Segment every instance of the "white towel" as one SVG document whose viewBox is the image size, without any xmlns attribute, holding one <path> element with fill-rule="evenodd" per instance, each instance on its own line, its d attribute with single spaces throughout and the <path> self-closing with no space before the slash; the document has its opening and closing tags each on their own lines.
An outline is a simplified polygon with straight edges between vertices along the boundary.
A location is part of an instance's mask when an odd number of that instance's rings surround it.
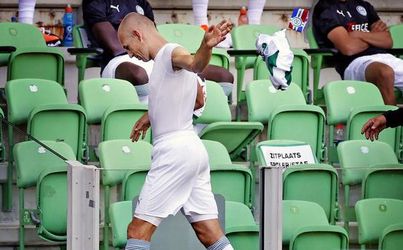
<svg viewBox="0 0 403 250">
<path fill-rule="evenodd" d="M 294 56 L 291 50 L 287 39 L 285 33 L 285 29 L 276 32 L 272 35 L 260 34 L 259 35 L 256 41 L 256 47 L 259 53 L 262 57 L 266 64 L 270 73 L 269 77 L 273 85 L 277 89 L 283 90 L 287 89 L 291 82 L 291 78 L 292 64 Z"/>
</svg>

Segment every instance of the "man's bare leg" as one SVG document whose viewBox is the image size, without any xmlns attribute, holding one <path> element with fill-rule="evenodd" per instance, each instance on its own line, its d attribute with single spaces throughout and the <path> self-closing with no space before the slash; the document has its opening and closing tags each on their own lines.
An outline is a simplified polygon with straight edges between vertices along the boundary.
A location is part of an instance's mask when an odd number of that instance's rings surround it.
<svg viewBox="0 0 403 250">
<path fill-rule="evenodd" d="M 382 95 L 385 105 L 396 105 L 396 102 L 394 94 L 394 83 L 395 79 L 394 74 L 394 70 L 389 66 L 385 64 L 377 62 L 372 62 L 374 63 L 369 64 L 366 69 L 365 74 L 366 81 L 373 83 L 378 87 Z"/>
<path fill-rule="evenodd" d="M 203 245 L 209 250 L 233 250 L 232 246 L 228 240 L 225 236 L 220 226 L 218 219 L 212 219 L 210 220 L 206 220 L 192 223 L 192 226 L 198 238 Z"/>
<path fill-rule="evenodd" d="M 128 226 L 127 233 L 127 237 L 128 239 L 125 250 L 149 250 L 150 248 L 150 244 L 151 238 L 157 227 L 154 225 L 148 222 L 135 217 L 134 216 L 131 222 Z"/>
</svg>

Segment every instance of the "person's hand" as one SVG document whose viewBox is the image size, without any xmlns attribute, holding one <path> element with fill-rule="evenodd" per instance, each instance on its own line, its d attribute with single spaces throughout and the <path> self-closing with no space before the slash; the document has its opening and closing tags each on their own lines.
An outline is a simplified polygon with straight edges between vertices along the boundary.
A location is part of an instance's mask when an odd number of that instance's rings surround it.
<svg viewBox="0 0 403 250">
<path fill-rule="evenodd" d="M 140 137 L 141 134 L 142 138 L 143 139 L 144 139 L 147 131 L 150 126 L 150 122 L 148 117 L 148 113 L 145 113 L 135 124 L 132 129 L 130 136 L 130 140 L 131 138 L 132 142 L 137 141 Z"/>
<path fill-rule="evenodd" d="M 370 139 L 372 142 L 374 139 L 377 140 L 380 132 L 384 129 L 386 128 L 386 119 L 384 115 L 380 115 L 367 121 L 363 126 L 361 132 L 361 134 L 365 134 L 365 138 Z"/>
<path fill-rule="evenodd" d="M 232 27 L 232 22 L 231 24 L 228 20 L 224 20 L 219 23 L 220 24 L 210 26 L 206 32 L 205 33 L 204 38 L 204 42 L 209 48 L 213 48 L 214 47 L 226 38 L 226 35 L 231 31 Z"/>
<path fill-rule="evenodd" d="M 371 32 L 379 32 L 388 31 L 388 27 L 387 27 L 386 23 L 385 23 L 381 20 L 379 20 L 377 21 L 371 25 Z"/>
</svg>

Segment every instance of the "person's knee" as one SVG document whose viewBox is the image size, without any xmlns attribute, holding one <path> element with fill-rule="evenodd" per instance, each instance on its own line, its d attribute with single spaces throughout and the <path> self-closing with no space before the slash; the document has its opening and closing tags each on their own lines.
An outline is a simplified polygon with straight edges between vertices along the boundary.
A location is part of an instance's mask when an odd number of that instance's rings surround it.
<svg viewBox="0 0 403 250">
<path fill-rule="evenodd" d="M 217 66 L 213 65 L 208 65 L 201 75 L 203 78 L 217 82 L 226 82 L 233 83 L 234 81 L 234 77 L 232 73 L 228 70 L 222 67 Z"/>
<path fill-rule="evenodd" d="M 135 64 L 128 62 L 124 62 L 120 64 L 119 64 L 115 72 L 115 78 L 120 79 L 126 80 L 130 82 L 134 85 L 140 85 L 148 83 L 149 79 L 147 73 L 144 68 Z"/>
<path fill-rule="evenodd" d="M 379 63 L 374 63 L 370 65 L 369 65 L 366 71 L 366 78 L 368 81 L 376 83 L 378 86 L 383 87 L 392 87 L 394 84 L 394 72 L 393 68 L 385 64 Z"/>
</svg>

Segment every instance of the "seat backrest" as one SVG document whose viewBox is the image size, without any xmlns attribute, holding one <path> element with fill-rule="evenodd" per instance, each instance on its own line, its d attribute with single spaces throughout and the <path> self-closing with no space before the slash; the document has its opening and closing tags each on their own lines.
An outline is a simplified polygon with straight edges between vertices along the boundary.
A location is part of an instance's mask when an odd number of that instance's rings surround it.
<svg viewBox="0 0 403 250">
<path fill-rule="evenodd" d="M 352 109 L 364 106 L 372 105 L 376 106 L 378 105 L 380 106 L 384 104 L 381 94 L 379 90 L 374 84 L 366 82 L 349 80 L 342 80 L 340 81 L 336 81 L 330 82 L 325 85 L 324 90 L 325 101 L 327 108 L 327 121 L 329 125 L 334 125 L 340 123 L 346 123 L 350 113 Z"/>
<path fill-rule="evenodd" d="M 278 107 L 283 105 L 300 104 L 306 104 L 304 96 L 301 90 L 297 84 L 292 83 L 285 91 L 277 90 L 271 84 L 270 80 L 266 79 L 267 80 L 256 80 L 249 83 L 246 88 L 246 97 L 248 109 L 248 121 L 257 121 L 262 123 L 267 124 L 270 116 L 274 109 Z"/>
<path fill-rule="evenodd" d="M 310 145 L 318 160 L 322 160 L 324 157 L 324 147 L 325 115 L 323 111 L 319 106 L 305 105 L 284 105 L 274 109 L 269 119 L 270 121 L 268 127 L 267 134 L 269 139 L 286 139 L 304 141 Z"/>
<path fill-rule="evenodd" d="M 400 249 L 403 244 L 403 225 L 402 223 L 394 224 L 389 226 L 384 229 L 381 237 L 379 240 L 379 244 L 378 249 L 381 250 L 400 250 Z"/>
<path fill-rule="evenodd" d="M 403 200 L 375 198 L 372 199 L 368 199 L 360 200 L 356 203 L 355 207 L 355 211 L 357 216 L 358 228 L 358 241 L 360 244 L 377 243 L 384 229 L 388 226 L 398 223 L 403 223 Z"/>
<path fill-rule="evenodd" d="M 318 226 L 329 225 L 326 215 L 322 207 L 314 202 L 295 200 L 282 200 L 283 222 L 283 243 L 289 243 L 291 238 L 295 231 L 303 227 L 314 226 Z"/>
<path fill-rule="evenodd" d="M 192 53 L 196 52 L 199 47 L 202 40 L 205 32 L 197 25 L 182 24 L 175 23 L 177 24 L 161 24 L 157 26 L 158 32 L 169 42 L 173 43 L 177 43 L 181 45 Z"/>
<path fill-rule="evenodd" d="M 0 46 L 14 46 L 17 50 L 20 49 L 30 47 L 42 47 L 42 48 L 46 47 L 46 43 L 44 38 L 39 29 L 33 25 L 21 23 L 7 22 L 2 22 L 0 25 Z M 7 65 L 8 61 L 9 55 L 0 53 L 0 66 Z"/>
<path fill-rule="evenodd" d="M 331 225 L 326 226 L 320 226 L 306 227 L 302 228 L 296 232 L 291 240 L 289 250 L 321 250 L 325 249 L 340 250 L 344 250 L 348 249 L 348 235 L 344 228 L 339 226 Z"/>
<path fill-rule="evenodd" d="M 151 164 L 151 156 L 152 146 L 148 142 L 140 141 L 134 143 L 129 140 L 111 140 L 99 143 L 99 155 L 100 165 L 103 169 L 102 174 L 102 184 L 105 185 L 112 186 L 121 183 L 126 173 L 139 167 L 150 166 Z"/>
<path fill-rule="evenodd" d="M 385 198 L 398 199 L 403 200 L 403 164 L 384 164 L 382 165 L 376 165 L 374 169 L 367 172 L 363 181 L 362 186 L 362 199 L 373 198 Z"/>
<path fill-rule="evenodd" d="M 392 37 L 393 43 L 393 48 L 403 48 L 403 24 L 397 24 L 389 27 L 389 30 Z"/>
<path fill-rule="evenodd" d="M 200 117 L 196 119 L 195 123 L 204 124 L 209 124 L 215 122 L 227 122 L 231 121 L 231 114 L 227 99 L 222 88 L 218 83 L 211 81 L 206 81 L 206 87 L 207 97 L 204 111 Z"/>
<path fill-rule="evenodd" d="M 124 80 L 105 78 L 98 78 L 94 79 L 82 80 L 79 85 L 79 97 L 80 103 L 86 111 L 88 124 L 99 124 L 106 109 L 114 105 L 125 104 L 139 104 L 139 101 L 135 87 L 129 82 Z"/>
<path fill-rule="evenodd" d="M 210 167 L 217 165 L 221 165 L 232 164 L 230 157 L 227 150 L 224 145 L 219 142 L 210 140 L 202 140 L 203 143 L 207 151 L 209 157 L 209 161 Z"/>
<path fill-rule="evenodd" d="M 337 150 L 340 166 L 343 170 L 342 171 L 342 183 L 346 185 L 353 184 L 361 183 L 364 176 L 371 166 L 374 166 L 378 164 L 397 164 L 398 162 L 397 158 L 392 148 L 388 144 L 381 142 L 377 141 L 361 140 L 350 140 L 348 141 L 344 141 L 338 144 Z"/>
<path fill-rule="evenodd" d="M 114 105 L 106 109 L 102 118 L 101 125 L 101 139 L 102 141 L 118 139 L 128 139 L 131 132 L 134 124 L 147 112 L 147 106 L 143 104 L 133 104 L 131 105 Z M 144 140 L 151 143 L 151 129 L 148 129 Z M 141 136 L 139 140 L 142 140 Z"/>
<path fill-rule="evenodd" d="M 303 200 L 317 203 L 323 208 L 330 223 L 334 224 L 337 210 L 338 178 L 336 170 L 332 166 L 325 164 L 305 164 L 295 167 L 291 167 L 285 170 L 283 174 L 283 200 Z"/>
<path fill-rule="evenodd" d="M 17 80 L 12 80 L 7 82 L 5 88 L 8 105 L 8 117 L 9 121 L 17 124 L 21 124 L 26 122 L 32 109 L 40 105 L 49 104 L 67 104 L 68 102 L 62 86 L 58 83 L 54 81 L 39 79 L 19 79 Z"/>
<path fill-rule="evenodd" d="M 397 109 L 397 106 L 385 105 L 380 106 L 371 106 L 361 107 L 353 109 L 349 116 L 346 128 L 346 140 L 362 140 L 366 139 L 364 134 L 361 133 L 361 130 L 364 124 L 370 119 L 377 116 L 382 114 L 387 111 Z M 400 147 L 400 140 L 401 128 L 399 127 L 397 128 L 387 128 L 382 131 L 379 135 L 378 140 L 386 143 L 390 145 L 397 152 Z"/>
<path fill-rule="evenodd" d="M 38 234 L 45 239 L 53 241 L 65 241 L 67 238 L 67 221 L 68 199 L 68 195 L 67 170 L 56 171 L 46 170 L 41 173 L 38 179 L 37 190 L 37 198 L 38 208 L 40 212 L 40 223 L 38 229 Z"/>
<path fill-rule="evenodd" d="M 243 25 L 235 27 L 231 32 L 232 44 L 234 49 L 239 50 L 247 50 L 256 49 L 256 40 L 259 34 L 266 34 L 271 35 L 280 29 L 277 27 L 270 25 L 260 25 L 250 24 L 248 25 Z M 241 68 L 241 64 L 246 63 L 247 67 L 252 64 L 252 68 L 256 57 L 245 57 L 241 60 L 238 58 L 235 59 L 236 68 Z"/>
<path fill-rule="evenodd" d="M 77 159 L 83 159 L 86 148 L 86 137 L 87 128 L 85 111 L 82 107 L 76 104 L 55 104 L 51 105 L 42 105 L 33 109 L 30 114 L 28 121 L 27 131 L 33 136 L 38 139 L 41 140 L 64 141 L 71 147 L 77 156 Z"/>
<path fill-rule="evenodd" d="M 25 188 L 35 186 L 41 172 L 46 169 L 67 169 L 67 163 L 63 160 L 48 150 L 33 141 L 25 141 L 16 144 L 14 147 L 13 152 L 16 165 L 17 175 L 17 186 L 20 188 Z M 47 141 L 41 141 L 46 145 L 66 158 L 70 160 L 75 160 L 76 158 L 75 154 L 69 145 L 63 142 Z"/>
</svg>

